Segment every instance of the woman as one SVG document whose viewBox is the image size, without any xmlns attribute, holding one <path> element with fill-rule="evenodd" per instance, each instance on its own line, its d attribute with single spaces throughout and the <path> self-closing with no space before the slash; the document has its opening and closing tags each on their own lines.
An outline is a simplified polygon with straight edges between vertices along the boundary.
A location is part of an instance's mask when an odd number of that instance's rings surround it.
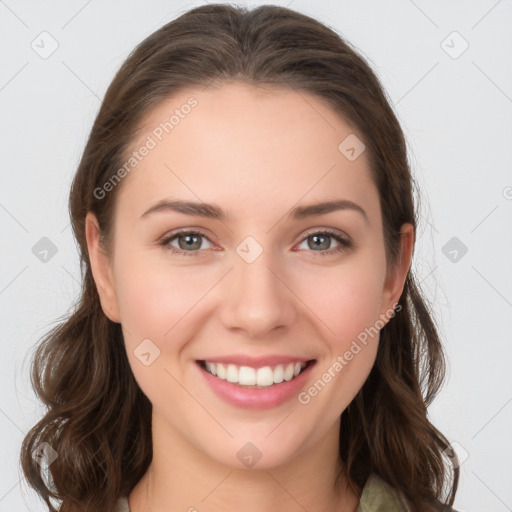
<svg viewBox="0 0 512 512">
<path fill-rule="evenodd" d="M 443 352 L 434 321 L 410 270 L 417 224 L 404 136 L 376 76 L 362 58 L 335 32 L 310 17 L 274 5 L 248 9 L 225 5 L 196 7 L 147 37 L 127 59 L 109 87 L 91 133 L 70 191 L 70 213 L 83 264 L 83 292 L 72 316 L 46 336 L 34 359 L 34 388 L 49 410 L 25 437 L 21 457 L 24 474 L 52 510 L 71 511 L 256 510 L 319 511 L 450 510 L 457 489 L 458 465 L 446 466 L 449 443 L 427 418 L 427 408 L 440 388 L 444 374 Z"/>
</svg>

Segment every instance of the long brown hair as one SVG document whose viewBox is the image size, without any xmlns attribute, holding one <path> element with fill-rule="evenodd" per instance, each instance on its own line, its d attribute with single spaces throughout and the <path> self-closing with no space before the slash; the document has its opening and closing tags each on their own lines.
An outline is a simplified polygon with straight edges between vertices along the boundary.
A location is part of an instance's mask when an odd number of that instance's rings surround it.
<svg viewBox="0 0 512 512">
<path fill-rule="evenodd" d="M 109 87 L 95 121 L 71 187 L 69 203 L 72 225 L 81 256 L 82 292 L 72 313 L 45 336 L 34 354 L 31 379 L 36 393 L 48 408 L 44 417 L 27 433 L 22 446 L 21 463 L 26 479 L 54 512 L 52 501 L 60 502 L 60 512 L 114 511 L 117 498 L 127 496 L 145 473 L 152 459 L 151 404 L 135 382 L 125 351 L 121 325 L 111 322 L 103 313 L 91 271 L 84 230 L 87 211 L 96 214 L 106 248 L 110 237 L 117 187 L 107 194 L 96 193 L 122 166 L 144 114 L 180 89 L 236 79 L 253 84 L 287 87 L 309 92 L 324 100 L 362 134 L 370 158 L 372 177 L 379 191 L 388 267 L 396 264 L 402 223 L 418 224 L 413 197 L 414 182 L 408 164 L 405 138 L 380 82 L 364 59 L 339 35 L 315 19 L 283 7 L 265 5 L 251 9 L 219 3 L 193 8 L 147 37 L 127 58 Z M 351 484 L 361 493 L 369 474 L 374 472 L 406 496 L 415 510 L 440 510 L 453 504 L 459 476 L 457 463 L 451 467 L 443 453 L 450 444 L 428 419 L 427 408 L 441 387 L 445 372 L 445 360 L 433 315 L 410 268 L 400 300 L 401 311 L 381 330 L 377 359 L 365 384 L 341 416 L 340 460 Z M 59 454 L 49 467 L 46 475 L 32 453 L 43 445 Z"/>
</svg>

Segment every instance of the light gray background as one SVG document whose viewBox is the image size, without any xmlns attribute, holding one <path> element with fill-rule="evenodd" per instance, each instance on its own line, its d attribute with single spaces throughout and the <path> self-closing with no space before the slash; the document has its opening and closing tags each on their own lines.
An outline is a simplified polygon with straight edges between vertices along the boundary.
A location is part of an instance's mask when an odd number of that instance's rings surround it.
<svg viewBox="0 0 512 512">
<path fill-rule="evenodd" d="M 512 227 L 512 124 L 512 1 L 363 1 L 289 0 L 279 3 L 313 16 L 341 33 L 367 57 L 389 93 L 409 142 L 411 164 L 422 193 L 421 222 L 413 265 L 437 315 L 450 364 L 447 384 L 429 411 L 435 424 L 452 441 L 463 462 L 456 507 L 464 511 L 512 511 L 512 428 L 512 384 L 510 379 L 512 311 Z M 137 43 L 169 20 L 200 2 L 75 0 L 65 2 L 0 0 L 1 69 L 0 74 L 1 133 L 1 180 L 0 215 L 2 242 L 0 289 L 2 338 L 0 343 L 1 383 L 0 426 L 2 450 L 0 461 L 0 511 L 43 511 L 42 505 L 21 478 L 17 457 L 23 435 L 43 413 L 29 386 L 29 360 L 34 343 L 70 308 L 79 290 L 78 259 L 68 220 L 67 203 L 69 184 L 105 90 L 124 59 Z M 31 250 L 42 237 L 49 237 L 58 252 L 44 263 Z M 51 37 L 59 46 L 47 59 L 36 53 L 51 49 Z M 462 257 L 461 243 L 468 249 Z"/>
</svg>

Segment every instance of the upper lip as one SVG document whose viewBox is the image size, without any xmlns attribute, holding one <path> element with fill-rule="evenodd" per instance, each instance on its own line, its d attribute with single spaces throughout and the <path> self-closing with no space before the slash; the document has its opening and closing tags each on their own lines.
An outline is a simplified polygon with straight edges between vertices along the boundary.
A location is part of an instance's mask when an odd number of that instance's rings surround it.
<svg viewBox="0 0 512 512">
<path fill-rule="evenodd" d="M 233 364 L 239 366 L 246 366 L 256 368 L 267 366 L 275 366 L 279 364 L 285 364 L 311 361 L 313 358 L 303 358 L 294 356 L 282 355 L 272 355 L 256 357 L 240 354 L 235 354 L 231 355 L 211 357 L 206 357 L 199 361 L 205 361 L 226 364 Z"/>
</svg>

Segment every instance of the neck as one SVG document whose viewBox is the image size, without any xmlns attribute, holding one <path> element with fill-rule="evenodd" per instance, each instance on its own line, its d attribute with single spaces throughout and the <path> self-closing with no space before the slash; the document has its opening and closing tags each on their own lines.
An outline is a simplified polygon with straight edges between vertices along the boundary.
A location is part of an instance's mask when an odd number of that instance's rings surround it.
<svg viewBox="0 0 512 512">
<path fill-rule="evenodd" d="M 153 412 L 153 459 L 149 469 L 129 495 L 130 512 L 141 512 L 149 510 L 153 512 L 185 511 L 194 512 L 218 512 L 228 510 L 244 510 L 244 512 L 292 510 L 314 512 L 354 512 L 359 502 L 357 495 L 349 486 L 339 460 L 339 422 L 333 425 L 321 442 L 280 465 L 264 469 L 241 469 L 229 467 L 200 452 Z M 338 484 L 334 485 L 339 474 Z"/>
</svg>

